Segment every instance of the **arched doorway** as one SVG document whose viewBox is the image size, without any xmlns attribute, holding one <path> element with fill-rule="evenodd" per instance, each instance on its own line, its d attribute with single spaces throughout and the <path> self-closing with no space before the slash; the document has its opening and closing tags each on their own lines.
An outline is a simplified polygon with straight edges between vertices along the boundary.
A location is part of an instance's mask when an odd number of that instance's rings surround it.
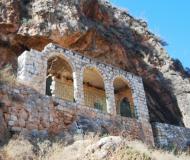
<svg viewBox="0 0 190 160">
<path fill-rule="evenodd" d="M 46 95 L 58 97 L 69 101 L 74 101 L 73 80 L 73 72 L 70 64 L 64 58 L 57 56 L 55 57 L 53 57 L 48 60 L 47 78 L 46 81 Z"/>
<path fill-rule="evenodd" d="M 85 105 L 89 107 L 90 107 L 104 111 L 106 111 L 106 97 L 104 85 L 103 78 L 102 78 L 100 73 L 97 69 L 93 67 L 93 68 L 88 67 L 84 69 L 83 82 L 84 97 Z"/>
<path fill-rule="evenodd" d="M 124 117 L 135 117 L 134 105 L 133 101 L 132 92 L 126 80 L 125 81 L 122 77 L 119 77 L 115 78 L 113 85 L 114 85 L 114 91 L 116 107 L 117 114 L 118 114 Z"/>
</svg>

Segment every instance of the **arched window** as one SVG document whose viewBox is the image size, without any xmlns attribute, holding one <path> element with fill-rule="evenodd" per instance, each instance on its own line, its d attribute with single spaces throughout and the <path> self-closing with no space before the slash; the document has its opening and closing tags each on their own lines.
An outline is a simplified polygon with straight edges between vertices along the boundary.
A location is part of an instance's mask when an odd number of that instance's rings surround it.
<svg viewBox="0 0 190 160">
<path fill-rule="evenodd" d="M 70 65 L 64 58 L 57 56 L 55 57 L 53 57 L 48 60 L 47 78 L 46 81 L 46 95 L 52 96 L 51 95 L 70 101 L 74 101 L 73 84 L 73 73 L 72 69 Z"/>
<path fill-rule="evenodd" d="M 85 105 L 89 107 L 95 108 L 104 111 L 106 111 L 106 96 L 105 92 L 104 83 L 100 73 L 96 68 L 92 68 L 87 67 L 84 71 L 83 83 L 84 95 Z"/>
<path fill-rule="evenodd" d="M 117 114 L 119 114 L 124 117 L 132 117 L 136 116 L 134 114 L 134 106 L 132 94 L 131 90 L 126 80 L 125 81 L 122 77 L 119 77 L 115 78 L 113 85 L 114 85 L 114 89 L 115 99 Z"/>
</svg>

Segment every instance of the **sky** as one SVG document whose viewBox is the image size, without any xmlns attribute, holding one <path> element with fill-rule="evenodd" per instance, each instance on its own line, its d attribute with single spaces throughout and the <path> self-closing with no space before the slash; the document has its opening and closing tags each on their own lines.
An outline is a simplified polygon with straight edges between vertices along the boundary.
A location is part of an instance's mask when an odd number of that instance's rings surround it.
<svg viewBox="0 0 190 160">
<path fill-rule="evenodd" d="M 179 59 L 185 67 L 189 67 L 190 69 L 190 0 L 110 0 L 110 1 L 113 5 L 121 8 L 126 10 L 133 16 L 137 18 L 141 18 L 147 21 L 148 22 L 149 30 L 151 31 L 162 38 L 162 39 L 168 43 L 168 47 L 167 45 L 166 48 L 171 57 Z"/>
</svg>

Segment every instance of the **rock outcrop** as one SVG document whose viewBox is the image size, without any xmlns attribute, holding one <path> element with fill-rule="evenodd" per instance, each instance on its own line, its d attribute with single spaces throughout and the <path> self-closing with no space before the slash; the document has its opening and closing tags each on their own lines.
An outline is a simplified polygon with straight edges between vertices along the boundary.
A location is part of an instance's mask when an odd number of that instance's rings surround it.
<svg viewBox="0 0 190 160">
<path fill-rule="evenodd" d="M 148 105 L 152 122 L 163 122 L 183 126 L 184 124 L 189 128 L 190 112 L 190 85 L 189 76 L 181 66 L 169 56 L 163 47 L 166 43 L 152 33 L 148 31 L 147 24 L 145 21 L 135 19 L 128 13 L 112 6 L 108 2 L 97 0 L 35 0 L 1 0 L 0 3 L 0 57 L 1 59 L 0 66 L 10 63 L 16 70 L 17 64 L 17 56 L 21 54 L 24 50 L 29 50 L 32 48 L 38 50 L 42 50 L 47 43 L 52 42 L 64 47 L 70 49 L 80 52 L 80 53 L 119 67 L 143 77 L 147 97 Z"/>
<path fill-rule="evenodd" d="M 110 154 L 114 151 L 120 146 L 121 146 L 122 142 L 123 141 L 121 137 L 113 136 L 108 136 L 110 137 L 105 137 L 101 139 L 96 143 L 91 145 L 86 148 L 86 156 L 90 155 L 95 157 L 99 160 L 103 159 L 107 159 L 105 158 L 111 155 L 108 154 Z"/>
</svg>

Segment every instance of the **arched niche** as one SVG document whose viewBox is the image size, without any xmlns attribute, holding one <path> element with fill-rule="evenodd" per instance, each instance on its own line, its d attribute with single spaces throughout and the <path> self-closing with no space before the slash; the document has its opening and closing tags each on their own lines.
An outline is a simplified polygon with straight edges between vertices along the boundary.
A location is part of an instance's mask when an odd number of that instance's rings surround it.
<svg viewBox="0 0 190 160">
<path fill-rule="evenodd" d="M 132 91 L 128 82 L 122 77 L 116 77 L 114 80 L 113 84 L 114 88 L 115 101 L 116 105 L 116 110 L 117 114 L 118 114 L 124 117 L 131 117 L 131 118 L 135 117 L 135 110 L 133 98 L 132 93 Z"/>
<path fill-rule="evenodd" d="M 93 67 L 85 67 L 83 73 L 83 84 L 84 98 L 85 106 L 90 107 L 97 109 L 98 109 L 105 112 L 107 111 L 106 100 L 106 95 L 104 83 L 102 76 L 100 72 L 97 68 Z"/>
<path fill-rule="evenodd" d="M 50 58 L 49 57 L 47 64 L 47 69 L 46 88 L 46 95 L 58 97 L 65 100 L 74 102 L 74 96 L 73 77 L 73 70 L 71 65 L 64 57 L 58 56 L 54 56 Z"/>
</svg>

